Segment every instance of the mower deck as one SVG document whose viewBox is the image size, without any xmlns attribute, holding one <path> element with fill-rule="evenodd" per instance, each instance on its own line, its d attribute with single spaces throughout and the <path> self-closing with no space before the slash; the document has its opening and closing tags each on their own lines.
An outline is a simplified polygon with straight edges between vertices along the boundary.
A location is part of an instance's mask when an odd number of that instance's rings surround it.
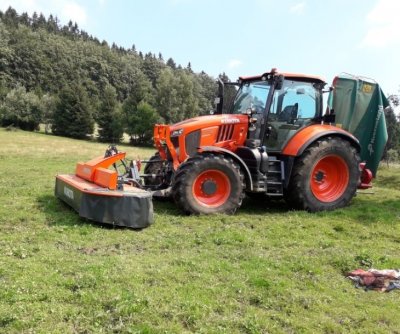
<svg viewBox="0 0 400 334">
<path fill-rule="evenodd" d="M 128 184 L 121 184 L 118 188 L 117 183 L 117 172 L 105 168 L 114 163 L 118 159 L 125 157 L 125 153 L 120 153 L 104 157 L 99 157 L 85 163 L 78 163 L 75 175 L 70 174 L 56 175 L 55 195 L 78 212 L 81 217 L 89 219 L 98 222 L 133 228 L 144 228 L 153 223 L 153 211 L 152 194 L 147 191 Z"/>
<path fill-rule="evenodd" d="M 124 185 L 124 190 L 111 190 L 107 188 L 100 187 L 75 175 L 57 175 L 56 180 L 55 193 L 57 197 L 69 205 L 78 212 L 80 216 L 94 221 L 109 224 L 134 228 L 143 228 L 149 226 L 153 221 L 153 211 L 152 196 L 150 192 L 134 187 L 128 185 Z"/>
</svg>

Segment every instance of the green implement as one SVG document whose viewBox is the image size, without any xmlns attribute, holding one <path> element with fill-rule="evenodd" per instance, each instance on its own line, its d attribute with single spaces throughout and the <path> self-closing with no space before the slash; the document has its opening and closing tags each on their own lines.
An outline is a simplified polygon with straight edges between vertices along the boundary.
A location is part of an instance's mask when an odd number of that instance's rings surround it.
<svg viewBox="0 0 400 334">
<path fill-rule="evenodd" d="M 334 79 L 333 84 L 333 89 L 328 99 L 328 103 L 335 116 L 336 125 L 353 134 L 359 141 L 361 146 L 361 150 L 360 154 L 361 160 L 366 162 L 366 168 L 370 169 L 375 177 L 388 138 L 384 110 L 389 104 L 379 85 L 374 81 L 345 74 L 341 74 Z"/>
</svg>

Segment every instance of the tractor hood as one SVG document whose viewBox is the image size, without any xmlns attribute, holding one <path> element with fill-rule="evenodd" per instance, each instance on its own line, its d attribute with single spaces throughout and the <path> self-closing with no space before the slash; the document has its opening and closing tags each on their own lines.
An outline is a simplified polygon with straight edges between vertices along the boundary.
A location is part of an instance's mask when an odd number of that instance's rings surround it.
<svg viewBox="0 0 400 334">
<path fill-rule="evenodd" d="M 201 116 L 185 120 L 170 126 L 171 132 L 181 129 L 185 129 L 185 132 L 191 132 L 192 130 L 196 130 L 211 126 L 217 126 L 229 124 L 248 124 L 249 119 L 247 115 L 237 114 L 223 114 L 221 115 L 211 115 Z"/>
<path fill-rule="evenodd" d="M 162 158 L 166 156 L 163 152 L 164 148 L 163 144 L 164 142 L 168 150 L 168 155 L 173 158 L 175 168 L 189 157 L 194 155 L 204 147 L 212 146 L 227 149 L 234 153 L 239 146 L 243 146 L 246 139 L 249 125 L 249 116 L 241 114 L 223 114 L 221 115 L 210 115 L 197 117 L 190 119 L 171 125 L 156 125 L 154 133 L 155 144 L 159 151 Z"/>
</svg>

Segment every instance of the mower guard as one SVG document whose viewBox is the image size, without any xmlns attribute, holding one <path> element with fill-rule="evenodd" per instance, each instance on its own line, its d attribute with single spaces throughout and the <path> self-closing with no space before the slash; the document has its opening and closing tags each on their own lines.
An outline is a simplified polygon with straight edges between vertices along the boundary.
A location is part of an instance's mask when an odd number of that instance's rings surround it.
<svg viewBox="0 0 400 334">
<path fill-rule="evenodd" d="M 78 212 L 81 217 L 98 222 L 137 229 L 144 228 L 153 223 L 153 212 L 152 193 L 125 183 L 121 187 L 117 187 L 117 179 L 116 172 L 105 168 L 114 163 L 117 157 L 100 157 L 85 163 L 77 163 L 76 175 L 70 174 L 56 175 L 55 195 Z"/>
</svg>

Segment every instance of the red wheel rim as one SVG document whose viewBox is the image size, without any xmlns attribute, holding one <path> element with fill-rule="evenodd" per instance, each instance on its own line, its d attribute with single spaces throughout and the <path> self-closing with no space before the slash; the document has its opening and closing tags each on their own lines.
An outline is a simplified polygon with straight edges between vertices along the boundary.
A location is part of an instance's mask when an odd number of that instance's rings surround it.
<svg viewBox="0 0 400 334">
<path fill-rule="evenodd" d="M 349 169 L 344 159 L 336 155 L 331 155 L 323 158 L 316 162 L 312 170 L 310 182 L 312 192 L 317 199 L 322 202 L 333 202 L 342 196 L 346 190 L 349 182 Z"/>
<path fill-rule="evenodd" d="M 194 197 L 201 205 L 213 208 L 213 207 L 217 207 L 225 203 L 230 196 L 231 186 L 229 179 L 226 174 L 219 170 L 207 170 L 198 175 L 195 180 L 193 184 L 192 191 Z"/>
</svg>

